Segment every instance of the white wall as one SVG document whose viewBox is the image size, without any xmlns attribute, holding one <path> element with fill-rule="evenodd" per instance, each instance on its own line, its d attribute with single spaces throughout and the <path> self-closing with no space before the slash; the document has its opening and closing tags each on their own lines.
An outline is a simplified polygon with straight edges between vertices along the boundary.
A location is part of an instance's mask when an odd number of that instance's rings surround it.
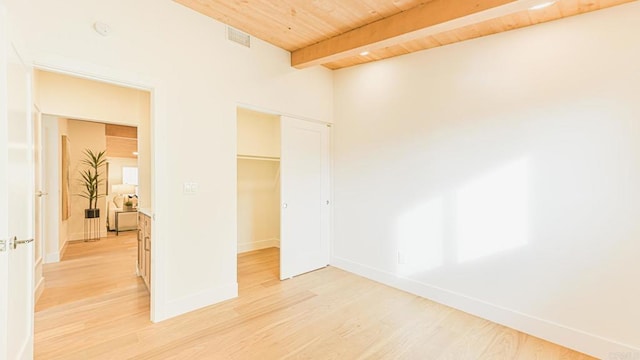
<svg viewBox="0 0 640 360">
<path fill-rule="evenodd" d="M 159 320 L 235 296 L 237 292 L 236 263 L 236 105 L 243 104 L 311 119 L 332 122 L 332 75 L 328 69 L 316 68 L 300 71 L 290 67 L 290 54 L 256 39 L 248 49 L 226 40 L 223 25 L 169 0 L 114 1 L 82 0 L 49 1 L 45 0 L 8 0 L 9 11 L 24 35 L 31 57 L 41 66 L 54 67 L 152 88 L 152 125 L 153 137 L 154 209 L 155 217 L 152 262 L 152 318 Z M 92 24 L 98 20 L 109 23 L 113 31 L 109 37 L 103 37 L 92 31 Z M 182 194 L 183 182 L 194 182 L 199 185 L 197 194 Z"/>
<path fill-rule="evenodd" d="M 42 70 L 34 70 L 35 94 L 39 107 L 47 113 L 57 115 L 72 117 L 78 119 L 112 123 L 134 126 L 138 126 L 142 119 L 148 118 L 150 103 L 150 93 L 146 91 L 109 84 Z"/>
<path fill-rule="evenodd" d="M 280 116 L 269 114 L 241 108 L 237 108 L 237 138 L 238 136 L 237 151 L 237 155 L 248 156 L 271 157 L 280 158 Z"/>
<path fill-rule="evenodd" d="M 280 233 L 280 165 L 278 161 L 238 159 L 238 253 L 272 247 L 279 247 Z"/>
<path fill-rule="evenodd" d="M 151 110 L 151 104 L 148 96 L 145 101 L 147 105 L 143 108 L 137 130 L 138 144 L 138 195 L 139 207 L 144 208 L 153 209 L 152 191 L 154 184 L 152 176 L 153 165 L 152 160 L 152 145 Z"/>
<path fill-rule="evenodd" d="M 637 258 L 640 253 L 640 54 L 636 35 L 640 33 L 640 3 L 636 2 L 594 13 L 335 72 L 335 229 L 334 264 L 533 334 L 602 358 L 614 356 L 613 351 L 640 351 L 640 266 Z"/>
</svg>

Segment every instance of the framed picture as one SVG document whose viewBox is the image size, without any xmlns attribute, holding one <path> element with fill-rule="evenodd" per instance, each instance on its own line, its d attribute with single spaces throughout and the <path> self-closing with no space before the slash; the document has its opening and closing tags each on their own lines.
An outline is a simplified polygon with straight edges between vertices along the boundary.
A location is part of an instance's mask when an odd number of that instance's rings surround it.
<svg viewBox="0 0 640 360">
<path fill-rule="evenodd" d="M 71 202 L 70 195 L 71 197 L 70 190 L 70 142 L 68 136 L 62 134 L 61 145 L 61 193 L 62 220 L 67 220 L 70 216 L 70 206 Z"/>
</svg>

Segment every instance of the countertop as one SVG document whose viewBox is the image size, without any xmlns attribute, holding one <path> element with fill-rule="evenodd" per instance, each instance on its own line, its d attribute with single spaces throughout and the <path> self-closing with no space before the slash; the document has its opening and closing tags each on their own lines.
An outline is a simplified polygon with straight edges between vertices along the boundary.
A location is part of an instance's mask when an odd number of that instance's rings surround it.
<svg viewBox="0 0 640 360">
<path fill-rule="evenodd" d="M 148 208 L 138 208 L 138 212 L 139 212 L 150 217 L 153 217 L 153 214 L 152 209 Z"/>
</svg>

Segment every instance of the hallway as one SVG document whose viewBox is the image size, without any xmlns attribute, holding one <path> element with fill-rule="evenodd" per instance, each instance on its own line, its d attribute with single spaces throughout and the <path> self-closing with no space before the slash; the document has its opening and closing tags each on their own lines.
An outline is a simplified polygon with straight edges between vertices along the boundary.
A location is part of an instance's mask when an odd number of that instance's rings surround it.
<svg viewBox="0 0 640 360">
<path fill-rule="evenodd" d="M 35 356 L 39 359 L 67 358 L 71 352 L 100 343 L 112 335 L 151 324 L 149 320 L 149 295 L 143 281 L 135 274 L 137 241 L 135 232 L 125 232 L 118 236 L 111 236 L 96 242 L 74 242 L 69 244 L 61 262 L 44 265 L 44 276 L 46 280 L 46 288 L 36 304 L 35 323 Z"/>
<path fill-rule="evenodd" d="M 105 296 L 114 297 L 120 296 L 124 293 L 130 294 L 134 288 L 146 293 L 143 282 L 135 275 L 137 241 L 136 232 L 123 232 L 118 236 L 110 236 L 98 242 L 73 242 L 69 244 L 61 262 L 44 265 L 44 274 L 46 281 L 46 289 L 36 304 L 36 313 L 41 313 L 50 308 L 83 300 L 89 300 Z M 148 295 L 140 301 L 148 302 Z"/>
</svg>

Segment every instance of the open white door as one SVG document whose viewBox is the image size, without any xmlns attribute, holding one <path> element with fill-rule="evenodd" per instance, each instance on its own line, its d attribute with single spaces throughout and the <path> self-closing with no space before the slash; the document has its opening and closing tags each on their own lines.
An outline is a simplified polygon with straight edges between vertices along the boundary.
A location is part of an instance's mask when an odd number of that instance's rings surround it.
<svg viewBox="0 0 640 360">
<path fill-rule="evenodd" d="M 14 360 L 31 359 L 33 355 L 33 250 L 33 155 L 30 110 L 30 72 L 9 42 L 6 32 L 6 13 L 0 1 L 0 99 L 0 239 L 5 243 L 0 245 L 0 359 Z"/>
<path fill-rule="evenodd" d="M 325 125 L 282 116 L 281 121 L 281 231 L 280 278 L 285 279 L 324 267 L 329 264 L 329 128 Z"/>
</svg>

